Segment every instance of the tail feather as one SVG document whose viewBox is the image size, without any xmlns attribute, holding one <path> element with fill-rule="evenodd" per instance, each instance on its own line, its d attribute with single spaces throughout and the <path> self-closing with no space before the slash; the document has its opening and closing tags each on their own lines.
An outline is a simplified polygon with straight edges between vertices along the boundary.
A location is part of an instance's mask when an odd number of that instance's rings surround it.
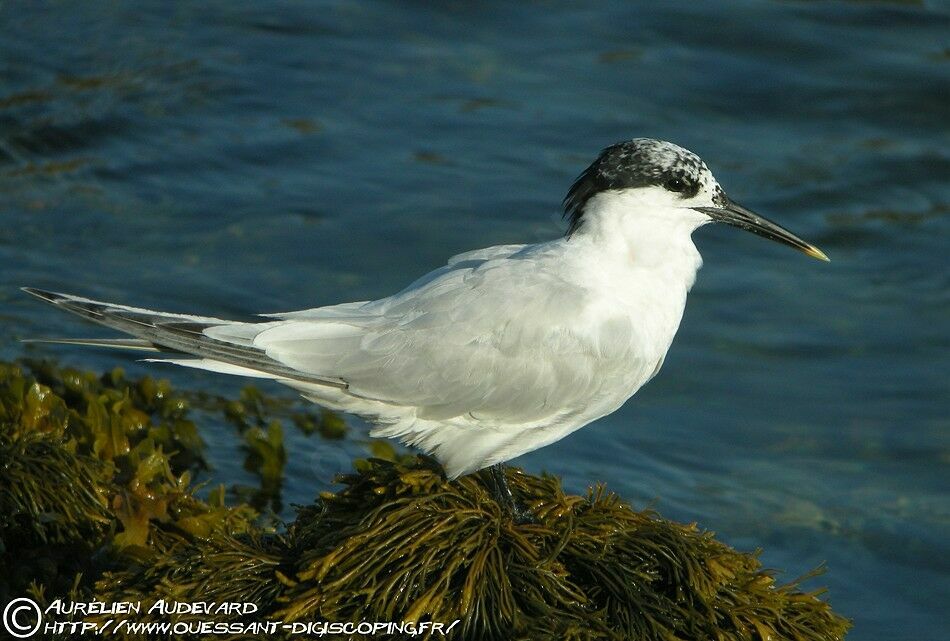
<svg viewBox="0 0 950 641">
<path fill-rule="evenodd" d="M 114 347 L 128 347 L 185 353 L 207 361 L 217 361 L 246 370 L 253 370 L 273 377 L 346 389 L 347 385 L 344 381 L 330 377 L 313 375 L 293 369 L 267 356 L 264 351 L 250 344 L 231 343 L 208 335 L 205 330 L 221 326 L 246 324 L 216 318 L 170 313 L 107 303 L 71 295 L 32 288 L 22 288 L 25 292 L 86 319 L 136 337 L 134 342 L 105 341 L 101 342 L 94 339 L 93 343 Z M 263 328 L 274 323 L 260 323 Z M 173 359 L 180 365 L 182 359 Z M 79 344 L 89 344 L 88 340 Z"/>
</svg>

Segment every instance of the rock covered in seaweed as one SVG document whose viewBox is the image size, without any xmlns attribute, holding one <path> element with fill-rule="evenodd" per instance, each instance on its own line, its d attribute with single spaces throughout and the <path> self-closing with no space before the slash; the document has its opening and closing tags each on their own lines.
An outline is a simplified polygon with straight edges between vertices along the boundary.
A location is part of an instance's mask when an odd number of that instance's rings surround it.
<svg viewBox="0 0 950 641">
<path fill-rule="evenodd" d="M 246 601 L 259 606 L 253 617 L 287 621 L 460 621 L 451 639 L 613 639 L 830 640 L 842 638 L 849 625 L 813 592 L 803 592 L 796 581 L 780 586 L 755 556 L 735 551 L 694 526 L 673 523 L 650 511 L 637 511 L 600 486 L 583 497 L 564 494 L 557 479 L 509 471 L 510 483 L 536 514 L 538 523 L 517 525 L 490 498 L 487 479 L 474 475 L 447 483 L 434 463 L 424 458 L 357 461 L 356 472 L 341 478 L 343 490 L 321 495 L 314 504 L 300 508 L 296 520 L 279 532 L 254 521 L 255 511 L 244 505 L 225 507 L 223 491 L 206 503 L 194 497 L 185 466 L 171 463 L 161 438 L 185 438 L 192 429 L 166 425 L 168 407 L 134 391 L 157 385 L 106 377 L 49 375 L 42 382 L 6 365 L 0 383 L 1 488 L 17 484 L 17 491 L 0 493 L 0 535 L 5 563 L 22 555 L 27 547 L 54 559 L 32 591 L 44 601 L 71 593 L 102 601 Z M 55 473 L 78 490 L 64 495 L 50 478 Z M 184 460 L 196 466 L 201 460 L 199 442 Z M 67 549 L 79 562 L 56 565 Z M 109 563 L 98 563 L 104 549 L 109 551 Z M 127 518 L 144 510 L 138 523 Z M 163 398 L 177 398 L 166 388 Z"/>
</svg>

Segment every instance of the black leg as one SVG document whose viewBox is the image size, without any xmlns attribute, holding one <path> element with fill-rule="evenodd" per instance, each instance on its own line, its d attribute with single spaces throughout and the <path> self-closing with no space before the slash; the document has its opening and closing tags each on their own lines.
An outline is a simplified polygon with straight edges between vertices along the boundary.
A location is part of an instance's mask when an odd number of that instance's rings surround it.
<svg viewBox="0 0 950 641">
<path fill-rule="evenodd" d="M 515 503 L 513 494 L 507 482 L 507 478 L 503 463 L 493 465 L 489 468 L 493 485 L 492 490 L 496 501 L 510 513 L 513 514 L 515 510 Z"/>
<path fill-rule="evenodd" d="M 504 508 L 512 518 L 516 524 L 536 523 L 537 520 L 532 512 L 516 500 L 508 483 L 504 464 L 500 463 L 491 466 L 489 469 L 492 483 L 492 492 L 497 503 Z"/>
</svg>

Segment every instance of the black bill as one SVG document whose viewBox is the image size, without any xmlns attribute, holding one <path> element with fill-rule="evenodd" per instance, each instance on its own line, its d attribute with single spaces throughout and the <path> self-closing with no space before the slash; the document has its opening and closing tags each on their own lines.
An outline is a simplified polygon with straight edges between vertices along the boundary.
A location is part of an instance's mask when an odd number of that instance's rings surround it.
<svg viewBox="0 0 950 641">
<path fill-rule="evenodd" d="M 724 207 L 697 207 L 693 209 L 708 215 L 715 221 L 735 226 L 761 236 L 793 247 L 814 258 L 825 261 L 829 261 L 828 257 L 818 248 L 808 243 L 784 228 L 735 203 L 728 201 Z"/>
</svg>

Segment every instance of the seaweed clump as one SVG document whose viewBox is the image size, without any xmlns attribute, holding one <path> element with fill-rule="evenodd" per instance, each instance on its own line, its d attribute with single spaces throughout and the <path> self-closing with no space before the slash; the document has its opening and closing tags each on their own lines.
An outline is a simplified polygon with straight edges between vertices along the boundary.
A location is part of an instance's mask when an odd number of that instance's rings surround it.
<svg viewBox="0 0 950 641">
<path fill-rule="evenodd" d="M 739 553 L 693 525 L 675 524 L 652 512 L 635 510 L 601 486 L 582 496 L 565 495 L 557 479 L 509 470 L 509 482 L 537 518 L 535 523 L 515 524 L 490 496 L 487 480 L 478 474 L 447 482 L 436 464 L 425 457 L 359 460 L 354 473 L 340 477 L 341 491 L 321 494 L 313 504 L 298 508 L 296 520 L 281 529 L 259 523 L 248 505 L 225 506 L 223 491 L 205 503 L 194 496 L 186 471 L 176 476 L 164 445 L 168 440 L 188 444 L 189 426 L 175 428 L 174 411 L 151 405 L 137 432 L 158 434 L 116 448 L 112 418 L 89 425 L 89 412 L 106 411 L 117 417 L 136 392 L 83 379 L 109 401 L 90 411 L 91 395 L 57 392 L 6 365 L 0 383 L 0 534 L 4 564 L 22 555 L 27 548 L 49 556 L 70 547 L 80 566 L 56 565 L 35 575 L 31 593 L 44 600 L 78 594 L 104 602 L 142 602 L 140 621 L 192 621 L 207 616 L 153 614 L 146 609 L 153 602 L 251 602 L 257 607 L 250 620 L 357 622 L 361 621 L 458 622 L 451 633 L 454 639 L 685 640 L 831 640 L 843 638 L 849 624 L 813 591 L 803 591 L 798 580 L 779 585 L 753 554 Z M 248 614 L 217 615 L 216 621 L 248 621 Z M 144 532 L 127 518 L 145 510 Z M 280 629 L 267 638 L 300 638 Z M 14 586 L 22 588 L 25 568 L 21 568 Z M 180 460 L 200 461 L 197 449 Z M 96 562 L 108 550 L 109 563 Z"/>
<path fill-rule="evenodd" d="M 188 402 L 173 391 L 167 382 L 146 377 L 131 383 L 119 369 L 101 376 L 31 361 L 21 366 L 0 362 L 0 599 L 42 588 L 55 595 L 80 588 L 83 576 L 90 577 L 123 560 L 162 552 L 184 536 L 205 535 L 217 529 L 234 533 L 247 531 L 259 514 L 247 506 L 225 507 L 223 489 L 211 493 L 208 502 L 195 497 L 191 474 L 207 467 L 195 424 L 187 418 Z"/>
</svg>

